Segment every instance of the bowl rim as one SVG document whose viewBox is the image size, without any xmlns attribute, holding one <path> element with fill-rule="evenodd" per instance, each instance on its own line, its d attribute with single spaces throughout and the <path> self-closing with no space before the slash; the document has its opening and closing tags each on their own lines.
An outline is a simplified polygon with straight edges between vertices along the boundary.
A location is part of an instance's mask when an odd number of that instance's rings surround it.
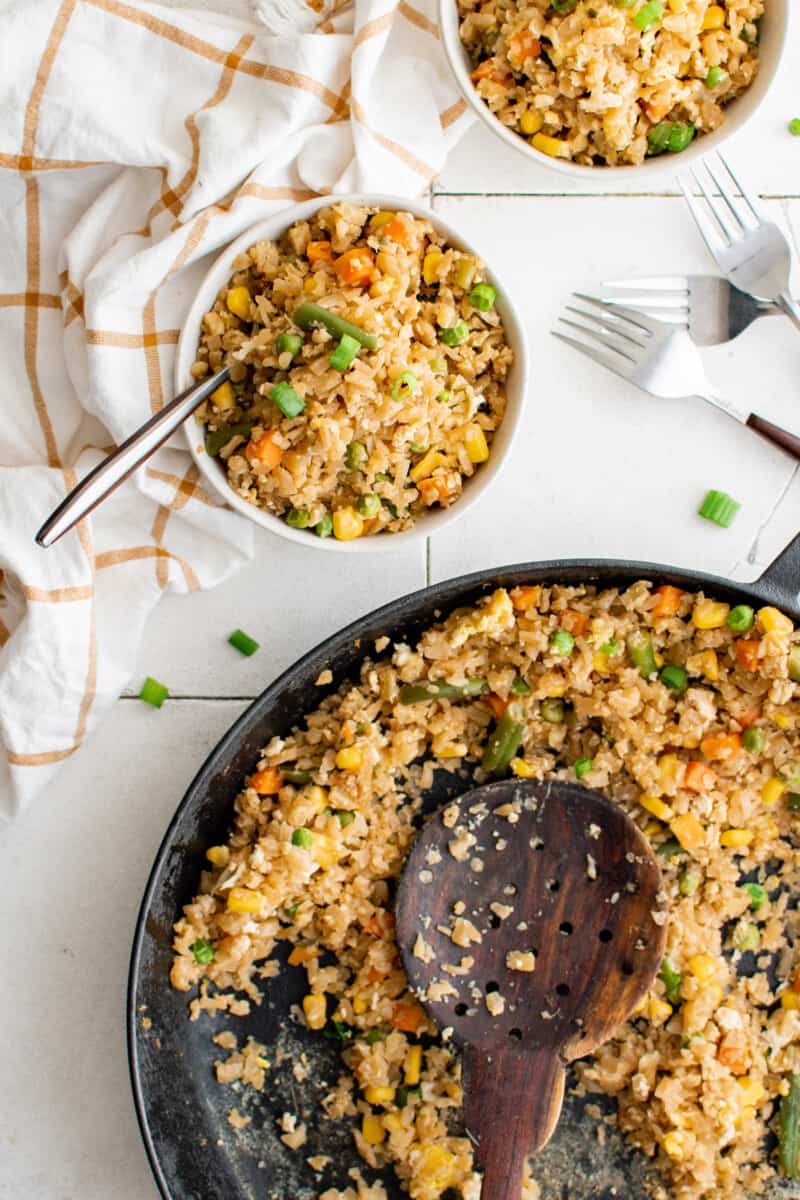
<svg viewBox="0 0 800 1200">
<path fill-rule="evenodd" d="M 498 288 L 496 306 L 515 357 L 506 386 L 506 409 L 502 422 L 494 436 L 490 458 L 468 482 L 459 500 L 450 507 L 422 515 L 410 530 L 345 542 L 332 538 L 319 538 L 288 526 L 285 522 L 237 495 L 205 452 L 194 416 L 185 421 L 183 431 L 192 458 L 202 475 L 231 508 L 269 531 L 308 548 L 341 553 L 378 553 L 419 543 L 465 515 L 489 488 L 507 460 L 526 404 L 530 356 L 526 331 L 519 315 L 520 309 L 484 253 L 430 207 L 414 198 L 367 192 L 324 195 L 284 208 L 251 224 L 217 255 L 200 283 L 181 326 L 174 362 L 174 383 L 176 394 L 194 382 L 189 373 L 195 357 L 202 317 L 212 306 L 217 293 L 230 276 L 234 258 L 258 240 L 276 238 L 293 224 L 333 204 L 346 203 L 406 211 L 427 220 L 456 247 L 481 258 L 487 265 L 487 276 Z"/>
<path fill-rule="evenodd" d="M 790 14 L 789 0 L 767 0 L 770 15 L 766 38 L 759 37 L 759 69 L 749 87 L 726 108 L 725 119 L 717 129 L 694 139 L 687 149 L 675 156 L 663 155 L 647 159 L 640 165 L 604 166 L 587 165 L 548 156 L 527 143 L 522 136 L 501 123 L 480 97 L 470 79 L 466 66 L 466 51 L 460 40 L 456 0 L 438 0 L 438 23 L 441 40 L 450 69 L 467 104 L 489 130 L 505 144 L 528 160 L 554 172 L 582 182 L 597 182 L 608 171 L 608 182 L 630 184 L 634 179 L 656 182 L 674 176 L 678 170 L 719 148 L 749 122 L 762 104 L 777 73 L 787 44 Z"/>
</svg>

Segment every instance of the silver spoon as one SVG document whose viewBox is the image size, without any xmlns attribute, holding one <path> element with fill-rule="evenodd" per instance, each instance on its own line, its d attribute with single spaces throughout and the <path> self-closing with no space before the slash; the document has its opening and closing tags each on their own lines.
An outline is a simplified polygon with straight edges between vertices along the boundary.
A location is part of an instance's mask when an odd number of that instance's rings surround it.
<svg viewBox="0 0 800 1200">
<path fill-rule="evenodd" d="M 72 489 L 43 524 L 35 536 L 36 543 L 45 548 L 51 546 L 97 506 L 160 447 L 181 425 L 229 376 L 229 368 L 225 366 L 215 374 L 194 384 L 177 396 L 120 445 L 109 457 L 92 469 L 76 487 Z"/>
</svg>

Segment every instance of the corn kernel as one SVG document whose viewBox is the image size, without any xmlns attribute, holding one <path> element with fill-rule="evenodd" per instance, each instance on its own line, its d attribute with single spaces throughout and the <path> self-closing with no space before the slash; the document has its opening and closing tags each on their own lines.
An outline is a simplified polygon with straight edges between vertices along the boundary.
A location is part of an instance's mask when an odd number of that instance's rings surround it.
<svg viewBox="0 0 800 1200">
<path fill-rule="evenodd" d="M 791 715 L 784 713 L 772 713 L 772 719 L 776 726 L 782 730 L 790 729 L 794 727 L 794 720 Z"/>
<path fill-rule="evenodd" d="M 457 1103 L 462 1104 L 462 1090 L 460 1084 L 447 1080 L 444 1084 L 444 1089 L 447 1095 Z"/>
<path fill-rule="evenodd" d="M 334 536 L 339 540 L 346 541 L 353 540 L 361 536 L 364 530 L 364 522 L 359 513 L 353 507 L 344 507 L 336 510 L 333 515 L 333 528 Z"/>
<path fill-rule="evenodd" d="M 456 1180 L 454 1169 L 457 1160 L 454 1155 L 440 1145 L 423 1146 L 418 1143 L 413 1143 L 411 1150 L 419 1153 L 418 1165 L 420 1174 L 430 1187 L 441 1193 L 451 1186 Z"/>
<path fill-rule="evenodd" d="M 468 752 L 468 745 L 464 742 L 450 742 L 442 745 L 435 751 L 437 757 L 445 759 L 451 759 L 464 757 Z"/>
<path fill-rule="evenodd" d="M 360 748 L 356 746 L 344 747 L 339 750 L 336 755 L 335 762 L 337 767 L 342 770 L 358 770 L 363 764 L 363 754 Z"/>
<path fill-rule="evenodd" d="M 303 286 L 304 292 L 308 294 L 315 294 L 317 290 L 317 278 L 313 275 L 309 275 L 304 279 Z"/>
<path fill-rule="evenodd" d="M 466 426 L 464 437 L 464 442 L 468 457 L 472 463 L 477 464 L 484 462 L 489 458 L 489 449 L 484 432 L 481 427 L 476 424 Z"/>
<path fill-rule="evenodd" d="M 230 381 L 226 380 L 212 393 L 210 398 L 211 402 L 216 409 L 220 411 L 228 410 L 234 407 L 236 403 L 236 396 L 232 385 Z"/>
<path fill-rule="evenodd" d="M 370 285 L 369 293 L 372 298 L 379 298 L 389 294 L 394 291 L 397 285 L 397 281 L 392 276 L 386 276 L 376 280 Z"/>
<path fill-rule="evenodd" d="M 216 867 L 224 867 L 229 863 L 230 853 L 228 847 L 224 846 L 213 846 L 206 850 L 206 858 Z"/>
<path fill-rule="evenodd" d="M 544 123 L 544 116 L 542 112 L 534 109 L 527 109 L 520 119 L 520 130 L 523 135 L 528 136 L 532 136 L 539 133 Z"/>
<path fill-rule="evenodd" d="M 662 833 L 663 827 L 661 823 L 655 820 L 647 822 L 643 831 L 646 837 L 650 839 Z"/>
<path fill-rule="evenodd" d="M 377 1105 L 393 1102 L 395 1097 L 395 1088 L 388 1086 L 372 1085 L 365 1088 L 364 1095 L 368 1103 Z"/>
<path fill-rule="evenodd" d="M 368 1145 L 379 1145 L 385 1140 L 386 1132 L 383 1123 L 380 1117 L 373 1114 L 368 1114 L 363 1117 L 361 1131 L 364 1139 Z"/>
<path fill-rule="evenodd" d="M 298 965 L 308 961 L 318 956 L 320 952 L 317 946 L 311 945 L 296 946 L 289 955 L 287 960 L 289 965 Z"/>
<path fill-rule="evenodd" d="M 786 1010 L 800 1010 L 800 993 L 793 990 L 788 990 L 782 994 L 781 999 L 782 1008 Z"/>
<path fill-rule="evenodd" d="M 566 142 L 551 136 L 538 132 L 531 138 L 531 144 L 534 148 L 550 157 L 564 157 L 568 156 L 568 147 Z"/>
<path fill-rule="evenodd" d="M 318 785 L 311 785 L 305 794 L 305 798 L 317 813 L 321 813 L 328 803 L 328 790 Z"/>
<path fill-rule="evenodd" d="M 671 807 L 655 796 L 649 795 L 643 795 L 639 797 L 639 804 L 647 811 L 662 821 L 669 821 L 674 815 Z"/>
<path fill-rule="evenodd" d="M 261 912 L 263 898 L 259 892 L 243 887 L 232 887 L 228 895 L 227 911 L 242 914 L 248 913 L 257 914 Z"/>
<path fill-rule="evenodd" d="M 673 754 L 665 754 L 660 757 L 658 761 L 659 775 L 662 788 L 667 791 L 677 786 L 678 778 L 681 768 L 681 763 L 677 755 Z"/>
<path fill-rule="evenodd" d="M 669 5 L 671 12 L 677 15 L 685 12 L 687 7 L 688 0 L 669 0 Z"/>
<path fill-rule="evenodd" d="M 391 221 L 396 214 L 390 211 L 382 210 L 373 215 L 370 219 L 369 223 L 370 229 L 375 230 L 381 229 Z"/>
<path fill-rule="evenodd" d="M 270 1061 L 258 1055 L 255 1060 L 257 1065 L 263 1070 L 269 1069 L 271 1065 Z"/>
<path fill-rule="evenodd" d="M 328 835 L 314 832 L 311 854 L 316 863 L 323 868 L 328 868 L 338 861 L 340 854 L 338 843 Z"/>
<path fill-rule="evenodd" d="M 655 651 L 654 654 L 654 659 L 658 668 L 660 669 L 664 666 L 665 660 L 663 656 L 659 652 Z"/>
<path fill-rule="evenodd" d="M 243 286 L 238 286 L 229 289 L 226 295 L 226 304 L 230 312 L 243 320 L 249 319 L 251 296 L 249 290 Z"/>
<path fill-rule="evenodd" d="M 447 465 L 447 459 L 445 455 L 438 451 L 430 450 L 416 464 L 409 473 L 410 480 L 415 483 L 430 476 L 437 467 Z"/>
<path fill-rule="evenodd" d="M 675 817 L 670 823 L 670 828 L 684 850 L 690 851 L 705 843 L 705 831 L 696 816 L 692 812 Z"/>
<path fill-rule="evenodd" d="M 648 1002 L 648 1016 L 650 1021 L 655 1024 L 663 1024 L 671 1015 L 673 1010 L 671 1005 L 657 997 L 651 996 Z"/>
<path fill-rule="evenodd" d="M 422 1045 L 412 1045 L 409 1049 L 406 1059 L 404 1074 L 404 1080 L 405 1084 L 413 1086 L 419 1083 L 422 1059 Z"/>
<path fill-rule="evenodd" d="M 710 982 L 716 973 L 718 965 L 717 959 L 709 955 L 700 953 L 692 956 L 688 960 L 688 966 L 691 973 L 701 984 L 706 984 Z"/>
<path fill-rule="evenodd" d="M 302 998 L 302 1007 L 308 1027 L 313 1030 L 319 1030 L 323 1028 L 326 1022 L 326 999 L 323 993 L 309 993 Z"/>
<path fill-rule="evenodd" d="M 784 781 L 774 776 L 764 784 L 761 794 L 762 801 L 766 806 L 771 807 L 775 805 L 783 793 L 786 789 L 786 785 Z"/>
<path fill-rule="evenodd" d="M 766 633 L 776 633 L 791 634 L 795 628 L 793 622 L 776 608 L 771 606 L 760 608 L 757 614 L 758 621 Z"/>
<path fill-rule="evenodd" d="M 693 674 L 701 674 L 710 682 L 717 682 L 719 678 L 719 664 L 718 657 L 715 651 L 709 650 L 687 657 L 687 669 Z"/>
<path fill-rule="evenodd" d="M 755 1119 L 756 1111 L 755 1107 L 751 1105 L 744 1105 L 740 1111 L 738 1116 L 734 1121 L 735 1128 L 739 1128 Z"/>
<path fill-rule="evenodd" d="M 720 834 L 720 845 L 729 848 L 736 848 L 749 846 L 753 840 L 754 836 L 753 831 L 742 829 L 729 829 Z"/>
<path fill-rule="evenodd" d="M 766 837 L 773 839 L 779 837 L 779 829 L 775 821 L 771 820 L 766 821 L 764 825 L 764 832 Z"/>
<path fill-rule="evenodd" d="M 737 1077 L 737 1082 L 742 1090 L 742 1101 L 744 1105 L 751 1106 L 757 1106 L 766 1094 L 763 1084 L 758 1080 L 749 1075 L 745 1075 Z"/>
<path fill-rule="evenodd" d="M 535 766 L 525 761 L 524 759 L 518 757 L 513 759 L 510 764 L 512 772 L 516 777 L 524 779 L 532 779 L 538 777 L 538 772 Z"/>
<path fill-rule="evenodd" d="M 679 1160 L 683 1158 L 685 1153 L 685 1137 L 681 1131 L 672 1131 L 664 1137 L 663 1147 L 668 1156 L 675 1160 Z"/>
<path fill-rule="evenodd" d="M 444 257 L 443 253 L 438 249 L 432 248 L 426 254 L 423 263 L 423 278 L 425 283 L 432 284 L 437 280 L 439 266 Z"/>
<path fill-rule="evenodd" d="M 392 1132 L 402 1132 L 405 1128 L 402 1116 L 397 1112 L 388 1112 L 383 1115 L 382 1119 L 385 1128 Z"/>
<path fill-rule="evenodd" d="M 707 599 L 703 599 L 697 602 L 692 613 L 692 623 L 699 630 L 709 630 L 724 627 L 731 607 L 727 604 Z"/>
<path fill-rule="evenodd" d="M 706 10 L 701 27 L 701 31 L 716 30 L 724 28 L 726 19 L 726 14 L 724 9 L 718 5 L 712 5 Z"/>
<path fill-rule="evenodd" d="M 601 653 L 597 653 L 593 655 L 592 664 L 593 670 L 599 674 L 606 675 L 610 673 L 608 656 Z"/>
<path fill-rule="evenodd" d="M 353 1007 L 354 1013 L 361 1015 L 367 1012 L 369 1007 L 368 1001 L 364 997 L 356 996 L 353 1001 Z"/>
</svg>

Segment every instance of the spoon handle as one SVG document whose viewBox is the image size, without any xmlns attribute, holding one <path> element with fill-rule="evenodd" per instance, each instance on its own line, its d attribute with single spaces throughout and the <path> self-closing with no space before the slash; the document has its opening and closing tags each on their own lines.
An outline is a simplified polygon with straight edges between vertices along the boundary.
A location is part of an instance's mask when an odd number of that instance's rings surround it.
<svg viewBox="0 0 800 1200">
<path fill-rule="evenodd" d="M 91 470 L 57 507 L 35 535 L 35 542 L 46 548 L 53 544 L 99 504 L 139 466 L 150 457 L 213 391 L 228 378 L 229 370 L 225 366 L 215 374 L 191 386 L 177 396 L 120 445 L 110 456 Z"/>
<path fill-rule="evenodd" d="M 548 1142 L 556 1126 L 563 1102 L 565 1073 L 557 1048 L 543 1046 L 529 1049 L 514 1045 L 482 1047 L 473 1044 L 465 1046 L 462 1069 L 465 1123 L 468 1132 L 477 1144 L 477 1156 L 483 1168 L 482 1200 L 520 1200 L 526 1159 L 535 1154 Z"/>
</svg>

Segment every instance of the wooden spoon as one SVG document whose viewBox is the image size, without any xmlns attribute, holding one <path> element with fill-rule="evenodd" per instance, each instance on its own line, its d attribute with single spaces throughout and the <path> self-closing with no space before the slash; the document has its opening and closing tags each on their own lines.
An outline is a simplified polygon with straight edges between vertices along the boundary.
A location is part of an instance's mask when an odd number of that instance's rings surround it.
<svg viewBox="0 0 800 1200">
<path fill-rule="evenodd" d="M 520 1200 L 525 1160 L 546 1145 L 557 1123 L 563 1099 L 566 1064 L 598 1048 L 644 999 L 663 958 L 665 935 L 659 866 L 645 838 L 620 808 L 593 791 L 571 784 L 512 780 L 477 787 L 429 818 L 410 853 L 399 886 L 396 905 L 397 937 L 408 979 L 434 1021 L 463 1046 L 462 1081 L 465 1123 L 484 1171 L 482 1200 Z"/>
</svg>

